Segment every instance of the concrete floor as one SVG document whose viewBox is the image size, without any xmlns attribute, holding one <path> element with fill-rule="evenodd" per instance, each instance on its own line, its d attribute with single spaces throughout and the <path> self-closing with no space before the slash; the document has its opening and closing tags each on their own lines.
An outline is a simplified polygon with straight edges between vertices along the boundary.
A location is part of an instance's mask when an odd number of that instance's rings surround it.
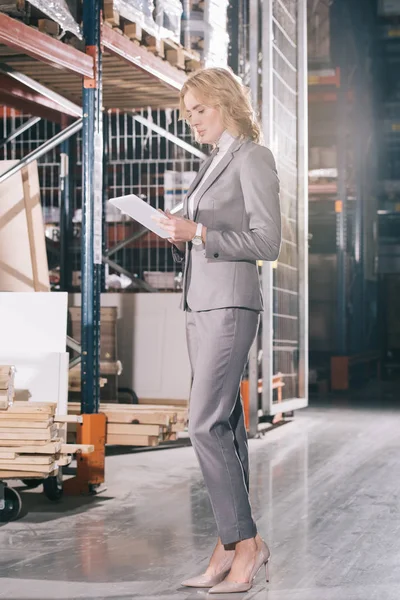
<svg viewBox="0 0 400 600">
<path fill-rule="evenodd" d="M 400 415 L 392 405 L 368 408 L 362 401 L 351 406 L 347 401 L 331 402 L 296 413 L 294 421 L 267 434 L 262 440 L 250 440 L 252 470 L 251 493 L 254 512 L 260 531 L 272 548 L 271 582 L 266 588 L 260 575 L 254 588 L 247 594 L 215 596 L 216 600 L 224 598 L 267 600 L 400 600 Z M 206 591 L 183 589 L 179 584 L 183 578 L 199 573 L 205 568 L 216 534 L 211 510 L 192 449 L 187 447 L 113 455 L 107 458 L 107 490 L 97 497 L 85 499 L 66 498 L 59 504 L 50 503 L 39 491 L 21 491 L 26 513 L 20 521 L 0 526 L 0 597 L 15 600 L 79 599 L 200 600 L 207 597 Z"/>
</svg>

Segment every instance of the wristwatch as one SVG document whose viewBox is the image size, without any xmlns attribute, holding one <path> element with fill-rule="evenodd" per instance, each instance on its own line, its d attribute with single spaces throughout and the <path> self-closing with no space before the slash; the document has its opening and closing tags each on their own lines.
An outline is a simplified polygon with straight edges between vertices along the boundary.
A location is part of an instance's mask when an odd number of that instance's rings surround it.
<svg viewBox="0 0 400 600">
<path fill-rule="evenodd" d="M 192 240 L 192 244 L 195 245 L 199 245 L 203 243 L 202 238 L 202 233 L 203 225 L 200 223 L 198 223 L 195 235 Z"/>
</svg>

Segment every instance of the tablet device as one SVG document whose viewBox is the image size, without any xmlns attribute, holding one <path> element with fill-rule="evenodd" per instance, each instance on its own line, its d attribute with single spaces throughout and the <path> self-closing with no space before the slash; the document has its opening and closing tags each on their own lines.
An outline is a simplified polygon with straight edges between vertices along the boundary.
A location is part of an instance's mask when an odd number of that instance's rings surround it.
<svg viewBox="0 0 400 600">
<path fill-rule="evenodd" d="M 108 202 L 119 209 L 124 214 L 129 216 L 160 237 L 166 239 L 170 237 L 170 234 L 161 228 L 156 221 L 151 218 L 157 216 L 158 218 L 162 217 L 161 213 L 139 197 L 133 194 L 123 196 L 110 199 Z"/>
</svg>

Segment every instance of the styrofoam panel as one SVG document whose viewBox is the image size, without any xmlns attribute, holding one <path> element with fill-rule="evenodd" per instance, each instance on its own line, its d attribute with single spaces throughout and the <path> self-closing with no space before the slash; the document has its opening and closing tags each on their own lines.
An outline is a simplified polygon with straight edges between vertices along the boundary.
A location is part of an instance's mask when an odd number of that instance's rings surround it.
<svg viewBox="0 0 400 600">
<path fill-rule="evenodd" d="M 68 294 L 63 292 L 0 292 L 0 354 L 9 353 L 26 352 L 65 352 L 66 348 Z"/>
<path fill-rule="evenodd" d="M 119 379 L 119 386 L 132 388 L 140 398 L 188 400 L 191 378 L 191 372 L 186 343 L 185 314 L 180 308 L 181 294 L 175 293 L 148 293 L 122 294 L 104 293 L 101 298 L 101 306 L 115 306 L 118 310 L 118 327 L 117 331 L 118 359 L 122 361 L 123 371 Z M 80 306 L 82 297 L 78 294 L 71 296 L 72 305 Z"/>
<path fill-rule="evenodd" d="M 69 354 L 65 352 L 61 353 L 55 352 L 47 353 L 39 352 L 34 354 L 28 353 L 5 351 L 3 348 L 0 354 L 0 364 L 8 364 L 16 366 L 15 381 L 15 391 L 29 391 L 29 400 L 39 402 L 57 402 L 57 414 L 67 414 L 68 388 L 68 372 Z"/>
</svg>

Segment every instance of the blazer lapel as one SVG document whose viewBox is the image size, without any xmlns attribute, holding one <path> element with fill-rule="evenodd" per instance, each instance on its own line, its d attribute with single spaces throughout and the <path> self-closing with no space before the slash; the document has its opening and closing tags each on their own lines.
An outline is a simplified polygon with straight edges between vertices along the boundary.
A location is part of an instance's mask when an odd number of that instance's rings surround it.
<svg viewBox="0 0 400 600">
<path fill-rule="evenodd" d="M 200 190 L 195 200 L 194 213 L 194 220 L 196 220 L 199 206 L 201 200 L 204 195 L 213 184 L 219 177 L 228 166 L 233 159 L 235 152 L 239 149 L 243 142 L 238 139 L 232 145 L 218 165 L 212 171 L 205 181 Z"/>
<path fill-rule="evenodd" d="M 205 159 L 190 186 L 186 195 L 184 199 L 184 204 L 183 215 L 186 219 L 188 215 L 188 199 L 193 192 L 196 188 L 201 180 L 205 172 L 208 168 L 217 152 L 217 149 L 215 149 L 208 158 Z"/>
</svg>

